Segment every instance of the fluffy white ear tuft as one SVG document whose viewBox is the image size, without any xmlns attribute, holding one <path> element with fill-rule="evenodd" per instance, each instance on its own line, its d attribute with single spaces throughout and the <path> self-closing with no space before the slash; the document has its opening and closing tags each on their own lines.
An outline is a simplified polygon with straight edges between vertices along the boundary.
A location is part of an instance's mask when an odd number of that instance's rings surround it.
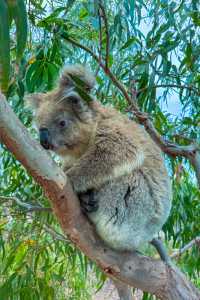
<svg viewBox="0 0 200 300">
<path fill-rule="evenodd" d="M 24 99 L 25 103 L 25 107 L 26 107 L 34 111 L 36 111 L 42 102 L 44 97 L 44 94 L 42 93 L 33 93 L 35 94 L 30 94 L 25 96 Z"/>
<path fill-rule="evenodd" d="M 63 68 L 60 79 L 59 83 L 62 88 L 69 88 L 73 86 L 74 86 L 73 77 L 80 79 L 83 84 L 85 89 L 89 91 L 94 87 L 95 83 L 95 78 L 88 68 L 79 64 L 74 64 L 76 65 L 68 65 Z"/>
</svg>

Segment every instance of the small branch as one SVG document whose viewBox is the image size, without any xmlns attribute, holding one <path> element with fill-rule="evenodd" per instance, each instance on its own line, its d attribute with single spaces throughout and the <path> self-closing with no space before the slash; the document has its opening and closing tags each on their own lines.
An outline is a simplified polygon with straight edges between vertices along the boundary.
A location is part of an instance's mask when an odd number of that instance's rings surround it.
<svg viewBox="0 0 200 300">
<path fill-rule="evenodd" d="M 131 77 L 131 73 L 129 77 L 130 87 L 130 92 L 131 98 L 134 103 L 136 103 L 137 99 L 137 91 L 135 86 L 136 84 L 135 80 Z"/>
<path fill-rule="evenodd" d="M 199 236 L 195 238 L 187 244 L 182 248 L 181 248 L 173 253 L 171 256 L 171 258 L 179 258 L 183 253 L 187 251 L 195 245 L 198 245 L 200 248 L 200 236 Z"/>
<path fill-rule="evenodd" d="M 99 58 L 91 49 L 86 46 L 81 44 L 67 35 L 68 34 L 62 33 L 60 33 L 61 38 L 62 38 L 67 41 L 71 43 L 73 45 L 85 51 L 91 55 L 95 61 L 99 63 L 102 68 L 103 68 L 103 64 L 100 62 Z"/>
<path fill-rule="evenodd" d="M 190 143 L 195 144 L 195 139 L 190 138 L 184 135 L 185 134 L 177 133 L 179 134 L 174 134 L 170 137 L 177 139 L 175 140 L 185 140 L 186 142 L 192 144 Z"/>
<path fill-rule="evenodd" d="M 98 8 L 98 12 L 99 28 L 99 60 L 101 63 L 102 59 L 102 27 L 101 20 L 100 11 Z M 95 72 L 95 77 L 97 76 L 100 69 L 100 65 L 98 64 L 97 70 Z"/>
<path fill-rule="evenodd" d="M 144 92 L 145 91 L 149 88 L 154 88 L 152 89 L 161 88 L 174 88 L 183 89 L 187 89 L 191 91 L 192 91 L 198 95 L 200 95 L 200 90 L 197 88 L 193 86 L 187 85 L 171 84 L 159 84 L 155 85 L 151 87 L 148 86 L 143 88 L 139 90 L 138 89 L 138 93 Z"/>
<path fill-rule="evenodd" d="M 0 196 L 0 201 L 8 201 L 10 200 L 15 202 L 21 207 L 25 208 L 26 210 L 26 212 L 43 211 L 50 212 L 52 212 L 52 209 L 50 207 L 34 206 L 28 203 L 22 201 L 16 197 L 10 196 Z"/>
<path fill-rule="evenodd" d="M 33 206 L 30 204 L 23 202 L 16 197 L 6 196 L 0 196 L 0 201 L 8 201 L 10 200 L 16 202 L 19 206 L 27 209 L 26 212 L 27 213 L 35 211 L 43 211 L 52 212 L 52 210 L 49 206 L 49 208 L 40 206 Z M 48 227 L 46 224 L 42 224 L 44 225 L 42 226 L 44 230 L 53 236 L 54 239 L 66 242 L 70 243 L 69 242 L 69 241 L 65 236 L 58 232 L 52 227 L 48 224 Z M 29 216 L 33 219 L 32 215 Z"/>
<path fill-rule="evenodd" d="M 102 57 L 101 53 L 102 49 L 102 26 L 101 22 L 100 9 L 98 11 L 99 25 L 99 61 L 103 60 L 101 59 Z"/>
<path fill-rule="evenodd" d="M 104 22 L 106 38 L 106 48 L 105 65 L 105 70 L 108 70 L 109 60 L 109 54 L 110 42 L 109 35 L 108 22 L 107 17 L 104 6 L 103 5 L 101 0 L 99 0 L 99 6 L 101 11 L 101 15 L 100 15 L 102 18 Z"/>
<path fill-rule="evenodd" d="M 43 224 L 43 229 L 47 232 L 56 240 L 57 240 L 69 243 L 69 241 L 65 236 L 58 232 L 48 224 L 48 226 L 45 224 Z"/>
<path fill-rule="evenodd" d="M 52 212 L 52 209 L 47 207 L 33 206 L 29 208 L 26 212 Z"/>
</svg>

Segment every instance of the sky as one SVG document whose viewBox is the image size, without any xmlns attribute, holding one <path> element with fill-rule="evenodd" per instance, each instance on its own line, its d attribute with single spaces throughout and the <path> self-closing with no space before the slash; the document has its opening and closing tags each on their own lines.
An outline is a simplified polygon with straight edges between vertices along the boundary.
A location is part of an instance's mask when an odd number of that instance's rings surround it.
<svg viewBox="0 0 200 300">
<path fill-rule="evenodd" d="M 179 96 L 177 92 L 171 91 L 167 98 L 167 103 L 164 101 L 160 104 L 162 111 L 165 111 L 169 113 L 173 116 L 175 117 L 180 116 L 182 109 L 181 104 L 179 100 Z M 144 35 L 146 37 L 149 32 L 151 29 L 153 24 L 147 23 L 145 20 L 147 19 L 143 18 L 145 19 L 141 19 L 141 22 L 139 28 Z M 172 54 L 172 63 L 177 66 L 179 65 L 179 63 L 177 59 L 175 54 Z M 157 97 L 161 96 L 164 90 L 163 88 L 157 88 Z M 143 12 L 143 15 L 145 15 L 145 12 Z"/>
</svg>

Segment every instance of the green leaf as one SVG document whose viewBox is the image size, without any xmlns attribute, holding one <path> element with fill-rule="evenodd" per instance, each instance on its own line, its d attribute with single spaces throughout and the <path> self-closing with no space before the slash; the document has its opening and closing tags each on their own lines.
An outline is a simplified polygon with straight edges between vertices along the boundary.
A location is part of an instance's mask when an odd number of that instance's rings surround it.
<svg viewBox="0 0 200 300">
<path fill-rule="evenodd" d="M 93 99 L 84 89 L 79 86 L 76 86 L 75 88 L 78 93 L 81 97 L 82 99 L 86 101 L 86 103 L 92 102 L 93 100 Z"/>
<path fill-rule="evenodd" d="M 33 76 L 39 69 L 41 62 L 39 61 L 35 61 L 34 63 L 30 65 L 27 71 L 26 76 L 26 84 L 27 88 L 30 93 L 34 91 L 34 86 L 36 82 L 36 79 L 38 78 L 33 78 Z"/>
<path fill-rule="evenodd" d="M 0 2 L 0 87 L 3 93 L 7 92 L 9 80 L 10 70 L 10 44 L 9 27 L 9 23 L 8 8 L 6 2 L 2 0 Z"/>
<path fill-rule="evenodd" d="M 135 43 L 137 43 L 141 45 L 141 42 L 137 39 L 139 38 L 133 37 L 129 39 L 120 49 L 120 51 L 125 49 L 131 46 Z"/>
<path fill-rule="evenodd" d="M 26 46 L 28 25 L 27 24 L 27 20 L 26 7 L 24 1 L 25 0 L 8 0 L 9 7 L 16 24 L 16 42 L 17 44 L 16 51 L 17 62 L 18 64 L 21 59 Z"/>
</svg>

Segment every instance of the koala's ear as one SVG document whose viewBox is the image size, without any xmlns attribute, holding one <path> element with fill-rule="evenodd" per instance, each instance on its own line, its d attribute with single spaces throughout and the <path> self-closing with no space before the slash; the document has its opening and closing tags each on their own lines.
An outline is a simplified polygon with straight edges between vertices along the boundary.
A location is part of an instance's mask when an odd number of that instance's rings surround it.
<svg viewBox="0 0 200 300">
<path fill-rule="evenodd" d="M 71 87 L 73 87 L 73 82 L 71 78 L 66 74 L 62 73 L 59 80 L 59 84 L 60 88 L 64 89 L 67 88 L 67 89 Z"/>
<path fill-rule="evenodd" d="M 60 79 L 59 84 L 61 88 L 69 88 L 77 85 L 80 86 L 88 92 L 94 87 L 95 83 L 95 78 L 88 68 L 78 64 L 74 65 L 70 65 L 65 67 L 62 72 L 61 75 Z"/>
<path fill-rule="evenodd" d="M 88 106 L 86 102 L 85 104 L 85 100 L 84 102 L 77 93 L 70 93 L 69 97 L 68 95 L 68 100 L 66 101 L 70 101 L 71 104 L 73 109 L 76 111 L 80 112 L 84 111 L 83 112 L 87 110 Z"/>
<path fill-rule="evenodd" d="M 42 93 L 36 93 L 32 94 L 26 95 L 24 99 L 25 103 L 25 107 L 26 107 L 34 111 L 36 111 L 40 105 L 43 101 L 44 98 L 44 94 Z"/>
<path fill-rule="evenodd" d="M 73 92 L 68 96 L 67 101 L 71 103 L 71 106 L 73 110 L 77 117 L 83 121 L 88 120 L 91 116 L 91 109 L 89 109 L 88 103 L 82 99 L 80 97 L 77 93 L 73 93 Z"/>
</svg>

